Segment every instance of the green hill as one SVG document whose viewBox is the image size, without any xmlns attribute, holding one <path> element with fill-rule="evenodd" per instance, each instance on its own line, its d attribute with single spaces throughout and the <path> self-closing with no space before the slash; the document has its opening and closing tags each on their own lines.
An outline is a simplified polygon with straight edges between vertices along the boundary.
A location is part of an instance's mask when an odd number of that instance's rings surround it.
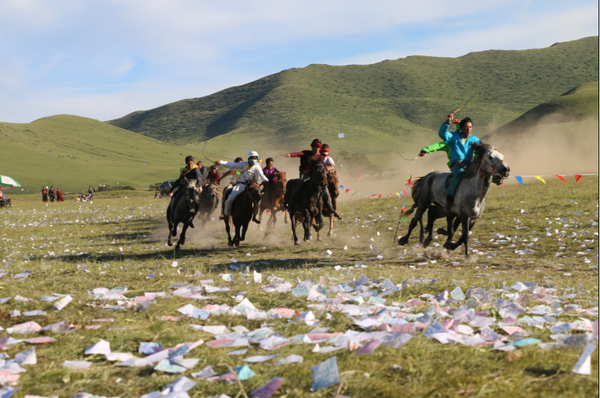
<svg viewBox="0 0 600 398">
<path fill-rule="evenodd" d="M 584 84 L 568 91 L 560 96 L 535 107 L 514 120 L 490 133 L 486 138 L 492 139 L 504 135 L 520 135 L 524 133 L 538 125 L 544 125 L 560 123 L 575 122 L 588 118 L 598 120 L 598 116 L 599 102 L 598 98 L 599 92 L 597 81 Z"/>
<path fill-rule="evenodd" d="M 97 188 L 99 184 L 108 185 L 128 185 L 138 188 L 148 188 L 150 184 L 176 177 L 178 169 L 183 163 L 184 152 L 182 148 L 147 137 L 95 120 L 75 116 L 59 115 L 37 120 L 27 124 L 0 123 L 0 146 L 2 150 L 0 164 L 0 174 L 8 175 L 19 181 L 25 191 L 38 192 L 45 185 L 59 187 L 66 192 L 85 191 L 91 185 Z"/>
<path fill-rule="evenodd" d="M 598 80 L 598 36 L 557 44 L 548 48 L 517 51 L 501 51 L 493 50 L 468 54 L 457 58 L 444 58 L 415 56 L 364 66 L 340 66 L 312 65 L 305 68 L 287 70 L 238 87 L 233 87 L 205 97 L 179 101 L 152 110 L 136 112 L 108 123 L 164 141 L 201 149 L 201 142 L 211 139 L 211 148 L 237 154 L 260 147 L 279 148 L 283 151 L 303 149 L 313 137 L 335 144 L 335 150 L 362 151 L 380 162 L 399 144 L 404 147 L 415 147 L 436 139 L 435 132 L 447 113 L 459 106 L 476 92 L 481 92 L 458 116 L 471 116 L 475 121 L 477 132 L 481 136 L 532 108 L 584 83 Z M 338 139 L 338 133 L 344 133 L 345 139 Z"/>
</svg>

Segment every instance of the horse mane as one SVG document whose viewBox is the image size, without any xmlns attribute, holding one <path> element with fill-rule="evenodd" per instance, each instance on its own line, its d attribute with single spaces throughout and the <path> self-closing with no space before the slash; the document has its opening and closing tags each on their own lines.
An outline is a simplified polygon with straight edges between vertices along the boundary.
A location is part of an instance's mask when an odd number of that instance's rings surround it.
<svg viewBox="0 0 600 398">
<path fill-rule="evenodd" d="M 466 179 L 472 178 L 476 175 L 480 168 L 483 157 L 485 153 L 494 149 L 492 145 L 485 143 L 481 142 L 480 144 L 473 144 L 473 149 L 475 155 L 473 161 L 466 169 L 462 177 Z"/>
</svg>

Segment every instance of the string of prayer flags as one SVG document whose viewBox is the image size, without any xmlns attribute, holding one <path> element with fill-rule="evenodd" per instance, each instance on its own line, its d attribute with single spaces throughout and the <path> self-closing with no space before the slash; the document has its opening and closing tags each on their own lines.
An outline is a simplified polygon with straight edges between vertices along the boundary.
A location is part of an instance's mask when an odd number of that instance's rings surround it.
<svg viewBox="0 0 600 398">
<path fill-rule="evenodd" d="M 546 175 L 542 176 L 538 175 L 527 175 L 523 176 L 515 176 L 516 181 L 520 184 L 524 186 L 523 178 L 535 178 L 546 184 L 546 180 L 542 177 L 550 177 L 554 176 L 561 180 L 564 183 L 566 183 L 565 175 Z M 574 176 L 575 178 L 576 183 L 580 183 L 579 182 L 583 176 L 595 176 L 599 177 L 597 173 L 593 174 L 579 174 L 571 175 L 569 176 Z"/>
</svg>

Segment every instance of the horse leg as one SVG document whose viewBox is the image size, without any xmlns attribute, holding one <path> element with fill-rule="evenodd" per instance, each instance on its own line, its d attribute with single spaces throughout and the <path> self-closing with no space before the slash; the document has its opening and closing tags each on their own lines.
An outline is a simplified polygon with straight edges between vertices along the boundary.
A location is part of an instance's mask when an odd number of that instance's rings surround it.
<svg viewBox="0 0 600 398">
<path fill-rule="evenodd" d="M 181 234 L 180 232 L 180 237 L 178 241 L 177 246 L 178 247 L 184 244 L 186 239 L 186 232 L 189 226 L 189 223 L 184 223 L 182 229 Z"/>
<path fill-rule="evenodd" d="M 228 244 L 229 246 L 233 246 L 233 243 L 230 232 L 230 216 L 226 216 L 224 220 L 225 224 L 225 228 L 228 236 Z"/>
<path fill-rule="evenodd" d="M 421 219 L 425 210 L 426 206 L 422 205 L 419 205 L 415 214 L 409 226 L 409 229 L 406 235 L 402 237 L 398 240 L 398 244 L 402 246 L 403 245 L 407 244 L 410 237 L 410 235 L 417 224 Z"/>
<path fill-rule="evenodd" d="M 249 220 L 248 223 L 244 222 L 241 225 L 241 236 L 240 241 L 244 241 L 245 239 L 245 238 L 249 223 Z"/>
<path fill-rule="evenodd" d="M 424 247 L 428 247 L 433 239 L 433 229 L 435 221 L 443 216 L 447 213 L 445 211 L 441 211 L 437 206 L 434 205 L 429 207 L 428 214 L 428 220 L 426 228 L 427 234 L 427 238 L 422 242 Z"/>
<path fill-rule="evenodd" d="M 294 245 L 298 245 L 298 239 L 296 231 L 297 221 L 295 215 L 294 215 L 290 213 L 291 229 L 292 227 Z"/>
<path fill-rule="evenodd" d="M 172 246 L 172 235 L 171 233 L 173 228 L 173 224 L 171 223 L 169 223 L 168 226 L 169 230 L 168 237 L 168 241 L 167 243 L 169 247 Z"/>
<path fill-rule="evenodd" d="M 329 215 L 330 223 L 328 234 L 328 237 L 334 236 L 333 235 L 334 217 L 333 214 L 331 214 Z"/>
</svg>

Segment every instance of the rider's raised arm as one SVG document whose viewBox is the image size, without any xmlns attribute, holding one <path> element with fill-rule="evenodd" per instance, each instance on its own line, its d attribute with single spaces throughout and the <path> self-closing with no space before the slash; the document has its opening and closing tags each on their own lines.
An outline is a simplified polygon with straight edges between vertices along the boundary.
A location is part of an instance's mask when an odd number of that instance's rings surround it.
<svg viewBox="0 0 600 398">
<path fill-rule="evenodd" d="M 441 139 L 445 142 L 449 142 L 453 134 L 449 131 L 450 125 L 448 122 L 444 122 L 440 127 L 438 134 Z"/>
<path fill-rule="evenodd" d="M 248 162 L 240 162 L 234 163 L 236 162 L 219 161 L 218 163 L 222 166 L 226 167 L 230 169 L 235 169 L 242 170 L 248 168 Z"/>
</svg>

